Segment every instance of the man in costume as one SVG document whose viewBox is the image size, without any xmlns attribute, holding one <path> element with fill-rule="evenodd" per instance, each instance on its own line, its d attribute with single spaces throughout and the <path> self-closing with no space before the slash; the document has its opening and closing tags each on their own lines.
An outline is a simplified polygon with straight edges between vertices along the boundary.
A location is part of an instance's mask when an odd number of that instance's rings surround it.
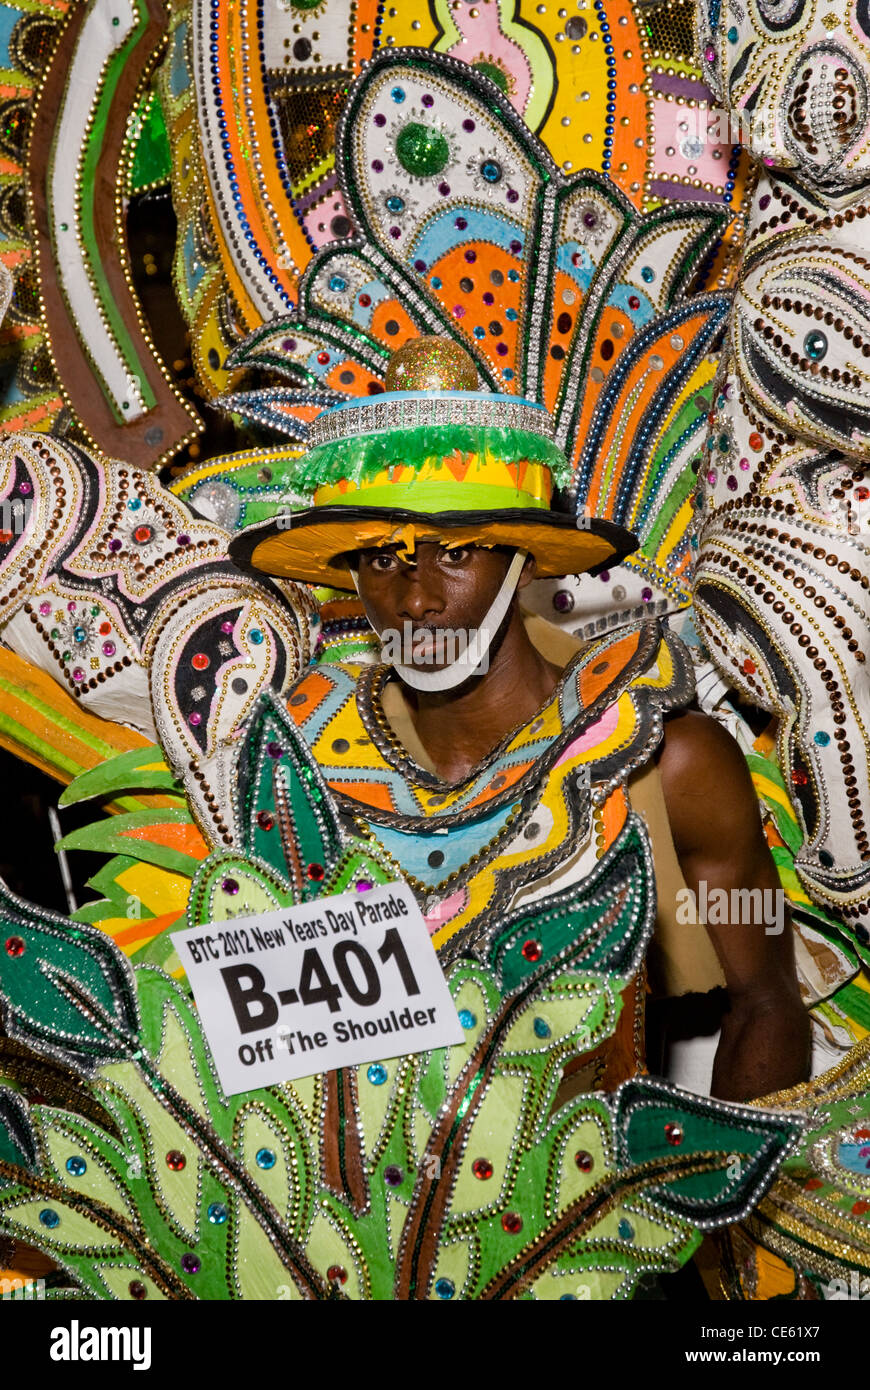
<svg viewBox="0 0 870 1390">
<path fill-rule="evenodd" d="M 583 646 L 536 619 L 525 623 L 516 595 L 534 576 L 581 572 L 611 564 L 633 549 L 631 534 L 609 523 L 576 519 L 549 509 L 550 495 L 567 467 L 549 438 L 547 413 L 531 402 L 476 391 L 476 369 L 459 346 L 423 337 L 412 341 L 392 360 L 386 395 L 323 412 L 312 430 L 313 449 L 302 465 L 306 478 L 320 478 L 311 510 L 245 531 L 232 550 L 237 562 L 276 575 L 358 589 L 373 629 L 402 652 L 393 667 L 320 666 L 290 690 L 288 707 L 354 831 L 382 847 L 415 889 L 442 962 L 479 946 L 499 919 L 522 904 L 574 894 L 617 840 L 632 803 L 653 826 L 653 851 L 660 874 L 669 857 L 670 886 L 661 897 L 658 918 L 673 940 L 674 865 L 695 897 L 723 889 L 734 908 L 726 924 L 684 928 L 675 948 L 688 979 L 725 982 L 729 1000 L 712 1080 L 716 1096 L 742 1101 L 792 1085 L 806 1076 L 809 1025 L 796 983 L 790 933 L 767 923 L 751 905 L 779 889 L 745 762 L 729 735 L 711 719 L 684 709 L 692 697 L 687 661 L 675 639 L 647 621 Z M 565 1087 L 611 1087 L 643 1067 L 643 986 L 636 977 L 625 992 L 620 1022 L 608 1043 L 568 1064 Z M 654 756 L 658 765 L 626 797 L 626 781 Z M 445 641 L 463 636 L 461 655 L 446 660 Z"/>
</svg>

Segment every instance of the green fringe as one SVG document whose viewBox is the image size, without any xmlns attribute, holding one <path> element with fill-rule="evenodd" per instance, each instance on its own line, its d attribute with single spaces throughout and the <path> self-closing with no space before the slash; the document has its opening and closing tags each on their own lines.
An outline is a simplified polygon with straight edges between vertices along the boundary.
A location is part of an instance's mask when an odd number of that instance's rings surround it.
<svg viewBox="0 0 870 1390">
<path fill-rule="evenodd" d="M 571 469 L 562 451 L 542 435 L 533 432 L 481 426 L 440 425 L 401 429 L 370 435 L 363 435 L 320 445 L 290 465 L 288 482 L 296 489 L 313 492 L 317 487 L 346 479 L 356 484 L 374 478 L 380 471 L 402 464 L 419 470 L 430 460 L 442 459 L 455 453 L 479 455 L 488 462 L 512 464 L 523 460 L 548 466 L 556 486 L 563 487 L 570 481 Z"/>
</svg>

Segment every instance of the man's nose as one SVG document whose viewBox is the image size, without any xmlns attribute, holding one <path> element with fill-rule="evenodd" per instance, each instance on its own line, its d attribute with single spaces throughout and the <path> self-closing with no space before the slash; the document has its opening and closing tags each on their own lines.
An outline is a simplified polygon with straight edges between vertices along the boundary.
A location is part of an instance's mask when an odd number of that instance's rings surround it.
<svg viewBox="0 0 870 1390">
<path fill-rule="evenodd" d="M 444 610 L 444 597 L 436 575 L 431 572 L 428 566 L 419 564 L 403 567 L 402 576 L 403 590 L 400 606 L 400 616 L 417 622 L 440 613 Z"/>
</svg>

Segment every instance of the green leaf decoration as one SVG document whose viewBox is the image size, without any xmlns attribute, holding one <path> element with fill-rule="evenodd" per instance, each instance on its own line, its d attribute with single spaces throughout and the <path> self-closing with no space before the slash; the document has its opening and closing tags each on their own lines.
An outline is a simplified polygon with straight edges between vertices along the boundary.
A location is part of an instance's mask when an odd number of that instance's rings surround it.
<svg viewBox="0 0 870 1390">
<path fill-rule="evenodd" d="M 655 911 L 652 874 L 642 871 L 650 853 L 636 817 L 631 814 L 621 834 L 585 881 L 508 915 L 489 945 L 488 961 L 495 969 L 502 988 L 507 992 L 547 967 L 556 957 L 574 966 L 611 971 L 618 976 L 632 973 L 651 936 Z"/>
<path fill-rule="evenodd" d="M 157 744 L 151 744 L 126 751 L 102 762 L 80 774 L 64 789 L 58 800 L 59 806 L 65 807 L 96 798 L 110 799 L 130 790 L 164 791 L 178 796 L 184 805 L 184 792 L 165 760 L 163 752 Z"/>
<path fill-rule="evenodd" d="M 108 1056 L 128 1054 L 134 1048 L 138 1027 L 138 1011 L 133 983 L 116 948 L 104 933 L 23 903 L 0 882 L 0 932 L 7 942 L 0 977 L 0 1011 L 7 1035 L 39 1050 L 41 1046 L 54 1055 L 84 1065 Z"/>
<path fill-rule="evenodd" d="M 33 1169 L 36 1163 L 36 1150 L 25 1104 L 16 1093 L 3 1088 L 0 1092 L 0 1164 L 8 1164 Z"/>
<path fill-rule="evenodd" d="M 183 847 L 195 838 L 184 833 L 186 828 L 193 829 L 193 821 L 188 809 L 167 808 L 140 811 L 129 814 L 111 816 L 88 825 L 63 837 L 57 844 L 58 848 L 127 855 L 133 850 L 137 859 L 192 878 L 200 861 Z"/>
<path fill-rule="evenodd" d="M 725 1162 L 684 1177 L 668 1179 L 667 1185 L 651 1190 L 656 1203 L 704 1228 L 743 1218 L 769 1184 L 771 1171 L 786 1157 L 804 1132 L 805 1123 L 801 1115 L 767 1112 L 720 1102 L 677 1090 L 665 1083 L 646 1078 L 641 1082 L 627 1081 L 617 1092 L 616 1103 L 622 1159 L 635 1164 L 654 1163 L 672 1160 L 677 1151 L 682 1161 L 695 1155 L 724 1157 Z"/>
<path fill-rule="evenodd" d="M 458 1045 L 227 1098 L 218 1082 L 194 1004 L 184 989 L 155 967 L 132 970 L 108 940 L 97 971 L 91 929 L 50 922 L 26 923 L 28 950 L 2 967 L 3 1008 L 25 1028 L 15 996 L 30 979 L 15 972 L 36 942 L 47 978 L 66 982 L 61 1001 L 79 1005 L 78 1036 L 64 1043 L 112 1130 L 81 1115 L 12 1098 L 1 1111 L 0 1229 L 45 1250 L 90 1297 L 155 1298 L 396 1299 L 626 1297 L 645 1271 L 676 1268 L 698 1244 L 698 1226 L 727 1219 L 761 1191 L 797 1129 L 794 1120 L 687 1097 L 645 1077 L 624 1086 L 614 1100 L 591 1094 L 554 1108 L 566 1060 L 593 1049 L 614 1030 L 626 977 L 567 966 L 564 949 L 505 993 L 500 964 L 457 959 L 447 977 L 466 1035 Z M 119 998 L 136 991 L 138 1027 L 132 1032 L 130 1011 L 112 1021 L 110 975 Z M 623 893 L 617 913 L 626 940 L 637 930 L 638 905 Z M 53 1047 L 32 1003 L 26 1039 L 36 1050 Z M 685 1132 L 678 1148 L 661 1137 L 674 1116 Z M 738 1183 L 728 1170 L 736 1155 L 747 1156 Z M 613 860 L 601 882 L 621 881 Z"/>
<path fill-rule="evenodd" d="M 278 699 L 270 691 L 261 695 L 247 729 L 237 765 L 240 790 L 239 801 L 245 853 L 287 875 L 296 902 L 306 902 L 319 895 L 328 866 L 335 864 L 345 844 L 335 804 L 315 760 Z"/>
<path fill-rule="evenodd" d="M 247 859 L 229 851 L 218 851 L 209 856 L 203 863 L 192 883 L 187 909 L 187 925 L 192 926 L 271 912 L 293 904 L 295 900 L 289 883 L 267 863 L 252 858 Z"/>
</svg>

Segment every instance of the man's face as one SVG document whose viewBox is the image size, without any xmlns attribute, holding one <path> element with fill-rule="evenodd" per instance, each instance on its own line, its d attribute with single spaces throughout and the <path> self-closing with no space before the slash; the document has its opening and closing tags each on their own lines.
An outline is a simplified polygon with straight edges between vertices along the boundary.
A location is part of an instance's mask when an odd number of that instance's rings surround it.
<svg viewBox="0 0 870 1390">
<path fill-rule="evenodd" d="M 497 595 L 511 561 L 511 551 L 473 547 L 447 548 L 435 542 L 418 543 L 413 556 L 400 558 L 397 546 L 361 551 L 358 558 L 359 593 L 370 621 L 382 638 L 392 632 L 407 637 L 409 629 L 413 641 L 409 651 L 407 641 L 404 647 L 409 664 L 432 670 L 438 670 L 451 663 L 450 644 L 438 639 L 445 631 L 464 635 L 470 641 Z"/>
</svg>

